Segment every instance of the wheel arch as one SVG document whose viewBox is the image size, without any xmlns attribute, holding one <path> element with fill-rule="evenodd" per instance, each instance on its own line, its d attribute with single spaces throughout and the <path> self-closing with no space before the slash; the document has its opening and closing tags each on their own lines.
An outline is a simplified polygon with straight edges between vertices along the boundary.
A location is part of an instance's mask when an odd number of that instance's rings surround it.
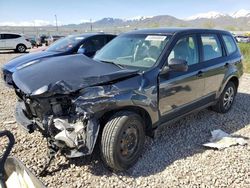
<svg viewBox="0 0 250 188">
<path fill-rule="evenodd" d="M 228 80 L 227 84 L 229 82 L 233 82 L 235 85 L 237 90 L 239 85 L 239 81 L 238 77 L 234 76 L 233 76 Z"/>
<path fill-rule="evenodd" d="M 136 106 L 124 106 L 119 108 L 113 109 L 104 113 L 98 118 L 100 122 L 101 128 L 102 129 L 110 118 L 116 113 L 122 111 L 128 111 L 133 112 L 139 115 L 142 119 L 145 126 L 145 128 L 144 126 L 146 132 L 145 132 L 147 136 L 153 137 L 153 127 L 152 120 L 148 112 L 143 108 Z"/>
<path fill-rule="evenodd" d="M 24 45 L 27 50 L 27 46 L 26 45 L 22 43 L 18 43 L 16 46 L 16 49 L 19 47 L 17 46 Z"/>
<path fill-rule="evenodd" d="M 233 74 L 234 75 L 229 76 L 223 83 L 218 93 L 217 94 L 217 99 L 219 97 L 225 88 L 226 86 L 230 81 L 234 83 L 236 87 L 236 91 L 237 91 L 239 84 L 239 77 L 237 75 Z"/>
</svg>

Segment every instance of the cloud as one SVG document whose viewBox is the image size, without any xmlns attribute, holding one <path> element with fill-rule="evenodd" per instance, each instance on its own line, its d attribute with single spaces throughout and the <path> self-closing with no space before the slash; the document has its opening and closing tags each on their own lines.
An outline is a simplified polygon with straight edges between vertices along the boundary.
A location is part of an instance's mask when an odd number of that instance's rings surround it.
<svg viewBox="0 0 250 188">
<path fill-rule="evenodd" d="M 0 26 L 43 26 L 52 25 L 54 24 L 49 21 L 45 20 L 34 20 L 32 21 L 28 21 L 12 22 L 0 22 Z"/>
<path fill-rule="evenodd" d="M 81 23 L 90 23 L 90 20 L 84 19 L 82 19 L 78 22 Z M 93 20 L 92 21 L 93 23 Z"/>
</svg>

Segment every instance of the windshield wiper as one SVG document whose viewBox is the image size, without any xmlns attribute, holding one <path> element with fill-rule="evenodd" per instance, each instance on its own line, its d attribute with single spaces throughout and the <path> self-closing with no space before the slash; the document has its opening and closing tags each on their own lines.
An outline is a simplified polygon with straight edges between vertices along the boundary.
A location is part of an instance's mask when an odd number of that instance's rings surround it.
<svg viewBox="0 0 250 188">
<path fill-rule="evenodd" d="M 124 69 L 124 66 L 120 64 L 117 64 L 111 61 L 108 61 L 104 60 L 106 61 L 102 60 L 98 60 L 104 63 L 107 63 L 115 65 L 120 68 L 123 69 Z"/>
</svg>

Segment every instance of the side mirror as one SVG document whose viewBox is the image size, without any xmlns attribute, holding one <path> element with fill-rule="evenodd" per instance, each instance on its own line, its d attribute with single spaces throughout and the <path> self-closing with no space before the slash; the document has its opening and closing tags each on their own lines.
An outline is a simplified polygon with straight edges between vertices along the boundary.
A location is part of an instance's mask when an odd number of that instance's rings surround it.
<svg viewBox="0 0 250 188">
<path fill-rule="evenodd" d="M 180 59 L 176 59 L 175 58 L 171 59 L 168 63 L 168 65 L 169 69 L 180 72 L 186 72 L 188 69 L 187 61 Z"/>
<path fill-rule="evenodd" d="M 84 48 L 79 48 L 77 52 L 79 54 L 85 54 L 86 53 L 86 49 Z"/>
</svg>

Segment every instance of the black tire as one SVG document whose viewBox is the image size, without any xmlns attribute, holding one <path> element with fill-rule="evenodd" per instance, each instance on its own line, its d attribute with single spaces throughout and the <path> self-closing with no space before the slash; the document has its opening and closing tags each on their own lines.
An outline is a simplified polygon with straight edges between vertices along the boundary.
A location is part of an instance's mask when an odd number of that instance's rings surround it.
<svg viewBox="0 0 250 188">
<path fill-rule="evenodd" d="M 145 137 L 145 133 L 143 123 L 143 121 L 140 116 L 132 112 L 126 111 L 122 111 L 116 113 L 106 124 L 103 129 L 101 141 L 100 145 L 101 155 L 104 162 L 110 167 L 115 170 L 121 171 L 125 170 L 129 168 L 136 163 L 141 154 L 144 145 Z"/>
<path fill-rule="evenodd" d="M 234 102 L 236 94 L 237 94 L 237 89 L 234 83 L 230 81 L 230 83 L 229 81 L 221 94 L 217 103 L 215 104 L 217 105 L 212 106 L 212 110 L 213 110 L 219 113 L 227 113 L 231 108 Z M 228 101 L 228 103 L 225 102 Z"/>
<path fill-rule="evenodd" d="M 26 51 L 27 47 L 23 44 L 18 44 L 16 48 L 16 51 L 20 53 L 24 53 Z"/>
</svg>

